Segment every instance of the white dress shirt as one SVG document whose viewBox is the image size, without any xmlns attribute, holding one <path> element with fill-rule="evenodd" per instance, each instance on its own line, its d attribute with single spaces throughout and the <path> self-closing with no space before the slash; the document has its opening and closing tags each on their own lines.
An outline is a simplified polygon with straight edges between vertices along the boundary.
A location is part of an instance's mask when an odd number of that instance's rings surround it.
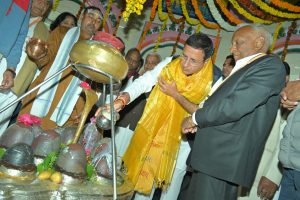
<svg viewBox="0 0 300 200">
<path fill-rule="evenodd" d="M 224 81 L 225 81 L 232 75 L 237 71 L 239 70 L 248 64 L 251 60 L 252 59 L 260 55 L 262 53 L 258 53 L 241 59 L 236 61 L 236 63 L 234 67 L 228 77 L 221 81 L 218 80 L 213 86 L 208 96 L 208 97 L 212 95 Z M 192 119 L 194 124 L 198 125 L 195 118 L 195 111 L 192 115 Z M 203 106 L 204 102 L 202 104 L 202 101 L 200 106 L 199 104 L 199 106 L 200 110 Z"/>
</svg>

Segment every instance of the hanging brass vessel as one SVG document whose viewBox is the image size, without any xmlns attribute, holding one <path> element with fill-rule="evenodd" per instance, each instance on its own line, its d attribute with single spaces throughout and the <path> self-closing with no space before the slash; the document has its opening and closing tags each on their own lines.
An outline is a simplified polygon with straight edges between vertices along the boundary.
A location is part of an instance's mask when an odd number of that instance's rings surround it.
<svg viewBox="0 0 300 200">
<path fill-rule="evenodd" d="M 70 58 L 73 63 L 76 70 L 81 74 L 90 79 L 99 83 L 103 83 L 108 84 L 109 82 L 109 76 L 112 76 L 115 82 L 122 80 L 126 77 L 128 70 L 128 65 L 125 59 L 121 53 L 116 49 L 110 45 L 102 42 L 91 40 L 81 40 L 74 45 L 70 53 Z"/>
</svg>

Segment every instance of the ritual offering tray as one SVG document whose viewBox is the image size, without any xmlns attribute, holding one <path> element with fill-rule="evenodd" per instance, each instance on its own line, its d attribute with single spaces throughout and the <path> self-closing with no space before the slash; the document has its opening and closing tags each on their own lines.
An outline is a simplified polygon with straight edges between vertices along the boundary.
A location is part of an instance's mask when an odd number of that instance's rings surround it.
<svg viewBox="0 0 300 200">
<path fill-rule="evenodd" d="M 111 185 L 107 185 L 107 182 L 92 182 L 88 181 L 78 184 L 73 184 L 67 185 L 61 184 L 56 184 L 52 182 L 47 180 L 43 181 L 36 179 L 32 181 L 20 180 L 5 178 L 7 177 L 0 176 L 0 199 L 27 200 L 39 200 L 44 199 L 55 200 L 59 199 L 72 200 L 84 199 L 85 200 L 109 200 L 113 199 L 113 188 Z M 121 185 L 118 186 L 117 191 L 118 200 L 130 200 L 133 194 L 132 185 L 128 182 L 124 181 Z"/>
<path fill-rule="evenodd" d="M 85 141 L 81 144 L 72 143 L 67 145 L 61 142 L 61 135 L 53 130 L 42 131 L 29 144 L 20 142 L 9 146 L 8 148 L 0 148 L 0 199 L 31 200 L 64 199 L 105 200 L 109 200 L 113 199 L 114 195 L 113 181 L 111 163 L 111 142 L 109 138 L 94 137 L 93 143 Z M 116 181 L 117 189 L 116 193 L 118 200 L 130 200 L 133 194 L 133 187 L 131 183 L 127 181 L 121 172 L 117 171 Z M 0 136 L 2 140 L 12 141 L 10 137 L 15 138 L 16 134 Z M 20 138 L 30 135 L 23 131 Z M 90 132 L 85 132 L 84 138 L 90 136 Z M 93 154 L 91 155 L 89 148 L 92 149 Z M 94 160 L 94 154 L 97 155 Z M 39 158 L 39 162 L 35 161 Z"/>
</svg>

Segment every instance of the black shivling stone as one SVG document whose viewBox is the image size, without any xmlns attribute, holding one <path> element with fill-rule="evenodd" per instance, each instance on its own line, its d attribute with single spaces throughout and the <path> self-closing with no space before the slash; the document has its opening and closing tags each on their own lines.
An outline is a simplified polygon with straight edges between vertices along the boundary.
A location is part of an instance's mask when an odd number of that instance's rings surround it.
<svg viewBox="0 0 300 200">
<path fill-rule="evenodd" d="M 32 165 L 34 165 L 34 158 L 33 151 L 30 145 L 23 143 L 18 143 L 7 149 L 1 160 L 2 163 L 4 163 L 17 167 L 24 167 Z"/>
</svg>

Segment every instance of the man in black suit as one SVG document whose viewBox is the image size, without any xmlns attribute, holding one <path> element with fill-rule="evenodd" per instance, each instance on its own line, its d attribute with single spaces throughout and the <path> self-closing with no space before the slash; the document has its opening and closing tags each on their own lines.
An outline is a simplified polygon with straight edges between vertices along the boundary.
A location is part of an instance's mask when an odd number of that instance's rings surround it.
<svg viewBox="0 0 300 200">
<path fill-rule="evenodd" d="M 234 34 L 232 40 L 231 52 L 236 60 L 236 64 L 229 77 L 226 78 L 219 87 L 211 92 L 203 107 L 199 109 L 190 117 L 185 118 L 182 123 L 182 132 L 185 134 L 189 132 L 193 133 L 197 132 L 191 154 L 191 167 L 193 171 L 191 179 L 189 183 L 184 182 L 178 199 L 183 200 L 230 200 L 237 199 L 237 186 L 241 185 L 249 188 L 253 182 L 266 140 L 273 124 L 279 104 L 279 94 L 285 83 L 285 73 L 283 64 L 280 59 L 273 55 L 266 55 L 272 40 L 271 36 L 264 28 L 253 25 L 247 25 L 238 29 Z"/>
</svg>

